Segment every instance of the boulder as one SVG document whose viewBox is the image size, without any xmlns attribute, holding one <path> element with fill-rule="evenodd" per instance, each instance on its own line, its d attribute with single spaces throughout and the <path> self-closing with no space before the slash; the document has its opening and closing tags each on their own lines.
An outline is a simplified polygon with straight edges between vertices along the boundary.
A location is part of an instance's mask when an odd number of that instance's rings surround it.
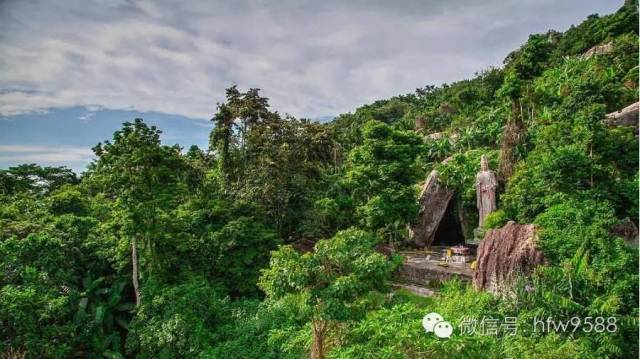
<svg viewBox="0 0 640 359">
<path fill-rule="evenodd" d="M 613 51 L 613 45 L 611 41 L 607 43 L 594 46 L 588 50 L 583 54 L 581 56 L 582 59 L 588 59 L 594 56 L 599 55 L 605 54 L 609 53 Z"/>
<path fill-rule="evenodd" d="M 504 293 L 518 274 L 529 274 L 537 266 L 544 263 L 543 253 L 536 249 L 535 245 L 537 240 L 536 227 L 532 224 L 521 225 L 511 221 L 501 228 L 489 230 L 478 247 L 476 268 L 473 274 L 473 283 L 477 289 L 489 291 L 495 293 Z"/>
<path fill-rule="evenodd" d="M 639 110 L 640 102 L 636 102 L 618 111 L 611 113 L 607 114 L 605 117 L 604 123 L 610 126 L 632 126 L 638 130 Z"/>
<path fill-rule="evenodd" d="M 434 238 L 439 225 L 454 194 L 454 191 L 441 184 L 438 179 L 438 170 L 432 170 L 422 188 L 420 196 L 420 207 L 417 220 L 415 224 L 411 226 L 409 231 L 410 239 L 416 246 L 421 247 L 430 246 Z"/>
</svg>

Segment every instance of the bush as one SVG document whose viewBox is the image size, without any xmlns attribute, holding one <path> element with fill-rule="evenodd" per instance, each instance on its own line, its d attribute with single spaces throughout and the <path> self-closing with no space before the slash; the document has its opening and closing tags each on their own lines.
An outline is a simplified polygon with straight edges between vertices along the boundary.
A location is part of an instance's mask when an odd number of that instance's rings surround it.
<svg viewBox="0 0 640 359">
<path fill-rule="evenodd" d="M 210 349 L 219 335 L 218 331 L 220 327 L 231 320 L 229 300 L 224 290 L 211 286 L 202 278 L 194 278 L 189 282 L 169 287 L 160 283 L 148 282 L 143 289 L 142 303 L 132 321 L 127 342 L 128 351 L 140 358 L 196 358 L 203 352 Z"/>
<path fill-rule="evenodd" d="M 484 229 L 489 230 L 487 229 L 492 229 L 499 228 L 505 225 L 509 220 L 509 219 L 505 211 L 500 209 L 491 213 L 485 218 Z"/>
</svg>

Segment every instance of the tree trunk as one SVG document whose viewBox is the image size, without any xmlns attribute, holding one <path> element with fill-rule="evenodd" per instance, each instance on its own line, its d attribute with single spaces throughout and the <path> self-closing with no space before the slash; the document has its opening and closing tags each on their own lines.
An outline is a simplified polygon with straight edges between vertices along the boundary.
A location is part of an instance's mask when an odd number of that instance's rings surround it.
<svg viewBox="0 0 640 359">
<path fill-rule="evenodd" d="M 326 332 L 327 327 L 327 323 L 321 320 L 312 322 L 313 340 L 310 355 L 310 359 L 325 359 L 325 350 L 324 343 Z"/>
<path fill-rule="evenodd" d="M 132 258 L 132 281 L 134 289 L 136 301 L 136 306 L 140 306 L 140 292 L 139 287 L 138 268 L 137 243 L 135 236 L 131 238 L 132 252 L 131 251 Z"/>
</svg>

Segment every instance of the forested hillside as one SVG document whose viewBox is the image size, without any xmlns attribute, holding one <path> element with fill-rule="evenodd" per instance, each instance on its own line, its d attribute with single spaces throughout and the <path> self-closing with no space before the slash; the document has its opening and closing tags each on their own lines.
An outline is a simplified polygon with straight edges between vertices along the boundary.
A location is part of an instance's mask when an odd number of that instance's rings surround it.
<svg viewBox="0 0 640 359">
<path fill-rule="evenodd" d="M 94 147 L 95 159 L 79 177 L 68 169 L 24 165 L 0 171 L 0 348 L 3 358 L 301 358 L 638 358 L 638 250 L 614 230 L 624 224 L 638 226 L 638 128 L 605 121 L 607 115 L 638 101 L 638 2 L 629 0 L 618 12 L 605 16 L 594 15 L 563 33 L 554 31 L 530 36 L 527 42 L 507 56 L 502 67 L 483 70 L 474 78 L 440 86 L 425 86 L 412 93 L 369 104 L 324 124 L 285 116 L 272 109 L 257 89 L 227 88 L 225 101 L 212 109 L 214 126 L 208 148 L 168 146 L 161 144 L 160 130 L 137 118 Z M 408 229 L 418 216 L 420 187 L 430 170 L 437 169 L 443 184 L 455 191 L 455 205 L 477 224 L 475 179 L 483 154 L 498 177 L 497 209 L 475 235 L 509 222 L 536 225 L 540 230 L 537 245 L 547 262 L 515 282 L 510 295 L 494 295 L 457 280 L 445 281 L 433 297 L 426 298 L 390 287 L 390 278 L 403 260 L 396 250 L 414 248 Z M 607 318 L 592 331 L 535 331 L 531 325 L 535 318 Z M 517 318 L 516 332 L 460 333 L 460 324 L 469 317 Z M 456 328 L 449 340 L 426 334 L 420 321 L 429 312 L 438 312 Z M 474 237 L 470 227 L 464 237 Z"/>
</svg>

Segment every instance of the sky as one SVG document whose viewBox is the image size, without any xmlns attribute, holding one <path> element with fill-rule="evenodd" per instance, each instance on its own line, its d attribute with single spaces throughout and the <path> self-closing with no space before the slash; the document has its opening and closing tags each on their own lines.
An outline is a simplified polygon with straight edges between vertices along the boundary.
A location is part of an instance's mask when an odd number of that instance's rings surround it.
<svg viewBox="0 0 640 359">
<path fill-rule="evenodd" d="M 110 137 L 122 122 L 141 117 L 164 130 L 163 141 L 189 147 L 192 143 L 205 147 L 216 103 L 223 101 L 225 87 L 237 84 L 241 90 L 256 86 L 269 99 L 273 109 L 298 117 L 325 120 L 376 100 L 411 92 L 420 87 L 465 79 L 491 66 L 500 66 L 507 54 L 520 46 L 531 33 L 543 33 L 550 29 L 563 31 L 594 13 L 610 14 L 622 6 L 622 1 L 596 0 L 491 0 L 480 1 L 390 0 L 313 1 L 275 0 L 266 1 L 166 0 L 0 0 L 0 169 L 26 162 L 47 165 L 67 165 L 79 173 L 91 159 L 91 146 Z"/>
</svg>

